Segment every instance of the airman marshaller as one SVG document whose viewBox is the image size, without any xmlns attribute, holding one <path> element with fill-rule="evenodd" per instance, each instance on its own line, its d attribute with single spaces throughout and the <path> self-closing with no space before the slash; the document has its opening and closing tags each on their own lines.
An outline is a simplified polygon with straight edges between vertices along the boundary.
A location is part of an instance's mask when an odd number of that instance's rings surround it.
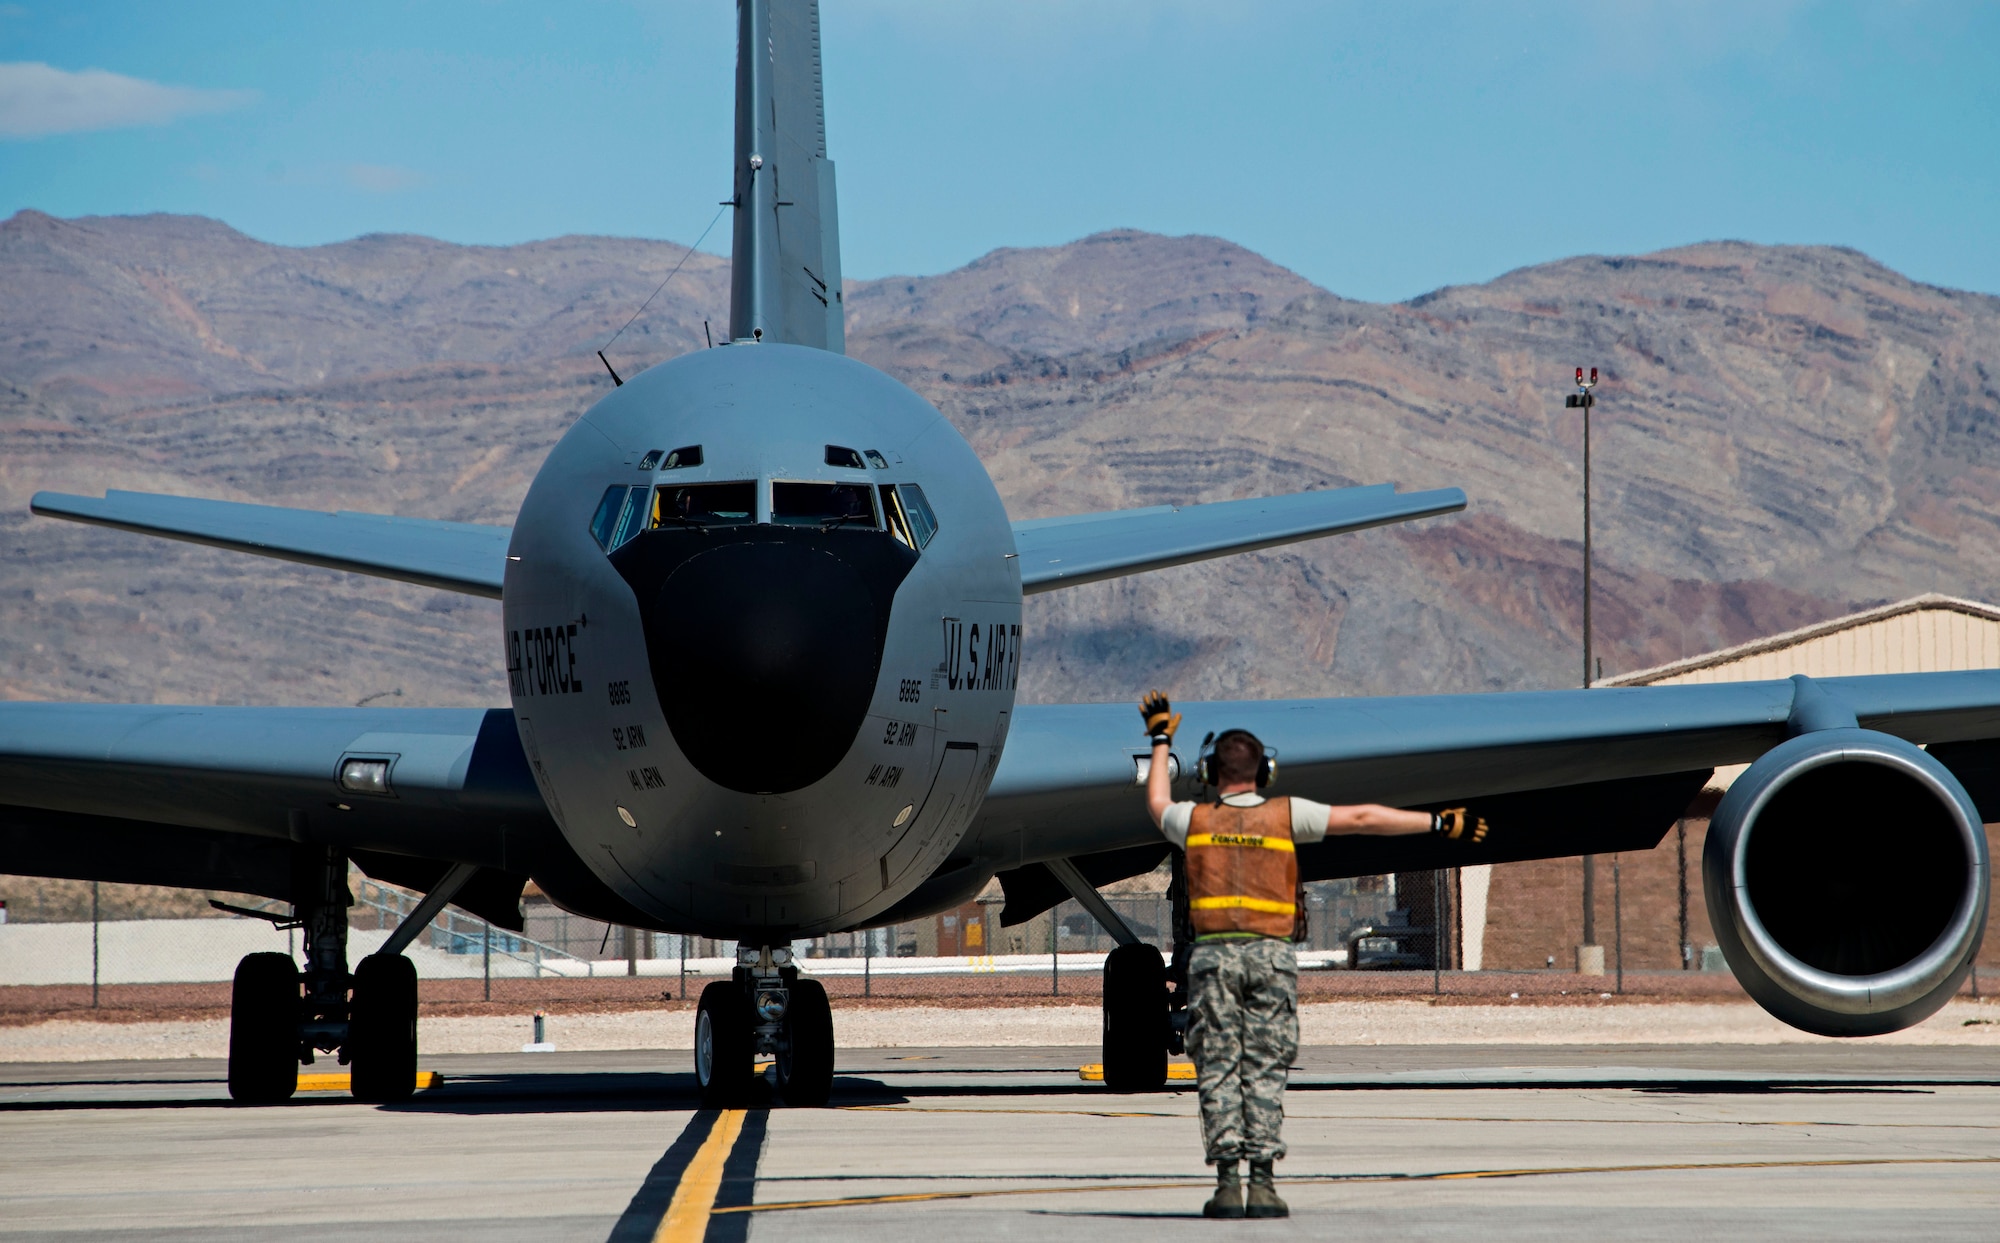
<svg viewBox="0 0 2000 1243">
<path fill-rule="evenodd" d="M 1258 738 L 1240 728 L 1219 735 L 1197 778 L 1217 791 L 1214 802 L 1172 801 L 1168 761 L 1169 748 L 1180 718 L 1157 690 L 1139 705 L 1152 745 L 1148 807 L 1163 836 L 1185 851 L 1188 900 L 1196 941 L 1189 969 L 1187 1049 L 1196 1063 L 1206 1160 L 1217 1168 L 1217 1189 L 1203 1211 L 1209 1218 L 1285 1217 L 1289 1208 L 1274 1190 L 1273 1163 L 1284 1156 L 1282 1097 L 1298 1044 L 1297 961 L 1291 944 L 1297 921 L 1299 882 L 1295 843 L 1320 841 L 1329 834 L 1405 835 L 1431 833 L 1477 841 L 1486 837 L 1486 823 L 1460 808 L 1434 813 L 1367 805 L 1332 806 L 1299 798 L 1265 798 L 1260 792 L 1274 778 L 1276 765 Z M 1247 1202 L 1238 1167 L 1243 1158 L 1251 1165 Z"/>
</svg>

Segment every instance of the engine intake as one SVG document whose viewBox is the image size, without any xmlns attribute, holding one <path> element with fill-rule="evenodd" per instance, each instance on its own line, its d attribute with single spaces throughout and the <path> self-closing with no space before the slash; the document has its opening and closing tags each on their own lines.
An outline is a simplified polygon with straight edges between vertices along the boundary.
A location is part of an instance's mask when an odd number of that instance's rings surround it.
<svg viewBox="0 0 2000 1243">
<path fill-rule="evenodd" d="M 1802 734 L 1769 751 L 1735 781 L 1713 815 L 1704 853 L 1703 878 L 1711 922 L 1727 961 L 1747 992 L 1775 1017 L 1804 1030 L 1828 1036 L 1876 1035 L 1914 1025 L 1938 1010 L 1960 986 L 1980 946 L 1989 898 L 1988 855 L 1981 819 L 1961 784 L 1943 765 L 1913 744 L 1877 731 L 1841 727 Z"/>
</svg>

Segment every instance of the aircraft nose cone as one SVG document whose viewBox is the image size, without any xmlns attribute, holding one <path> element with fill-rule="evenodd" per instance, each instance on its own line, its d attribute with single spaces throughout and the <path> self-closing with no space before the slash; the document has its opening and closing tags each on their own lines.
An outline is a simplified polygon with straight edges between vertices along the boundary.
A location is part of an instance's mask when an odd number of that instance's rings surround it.
<svg viewBox="0 0 2000 1243">
<path fill-rule="evenodd" d="M 890 601 L 903 573 L 886 584 L 867 572 L 871 558 L 843 559 L 836 542 L 814 533 L 708 546 L 670 568 L 645 614 L 649 656 L 657 694 L 677 746 L 702 775 L 727 788 L 748 793 L 780 793 L 802 788 L 826 776 L 849 750 L 865 718 L 879 672 Z"/>
</svg>

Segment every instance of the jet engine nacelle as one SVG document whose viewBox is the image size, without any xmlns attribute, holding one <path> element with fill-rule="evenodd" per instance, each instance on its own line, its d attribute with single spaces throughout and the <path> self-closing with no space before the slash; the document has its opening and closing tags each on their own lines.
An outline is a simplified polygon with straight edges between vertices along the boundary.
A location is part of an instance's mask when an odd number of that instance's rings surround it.
<svg viewBox="0 0 2000 1243">
<path fill-rule="evenodd" d="M 1767 1011 L 1793 1026 L 1830 1037 L 1875 1035 L 1911 1026 L 1937 1011 L 1962 984 L 1981 942 L 1989 899 L 1988 852 L 1979 814 L 1959 781 L 1940 763 L 1915 745 L 1878 731 L 1839 727 L 1803 734 L 1769 751 L 1735 781 L 1713 815 L 1702 864 L 1707 903 L 1717 940 L 1738 980 Z"/>
</svg>

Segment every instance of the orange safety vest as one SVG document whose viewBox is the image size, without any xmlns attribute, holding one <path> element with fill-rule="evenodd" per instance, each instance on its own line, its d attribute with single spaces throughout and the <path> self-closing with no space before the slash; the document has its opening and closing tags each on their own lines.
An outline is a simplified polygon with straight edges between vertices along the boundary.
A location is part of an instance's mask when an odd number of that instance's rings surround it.
<svg viewBox="0 0 2000 1243">
<path fill-rule="evenodd" d="M 1291 826 L 1292 812 L 1288 798 L 1279 797 L 1252 807 L 1237 807 L 1218 802 L 1199 804 L 1192 811 L 1186 845 L 1186 870 L 1191 918 L 1196 934 L 1245 933 L 1284 939 L 1292 937 L 1297 910 L 1298 868 Z"/>
</svg>

